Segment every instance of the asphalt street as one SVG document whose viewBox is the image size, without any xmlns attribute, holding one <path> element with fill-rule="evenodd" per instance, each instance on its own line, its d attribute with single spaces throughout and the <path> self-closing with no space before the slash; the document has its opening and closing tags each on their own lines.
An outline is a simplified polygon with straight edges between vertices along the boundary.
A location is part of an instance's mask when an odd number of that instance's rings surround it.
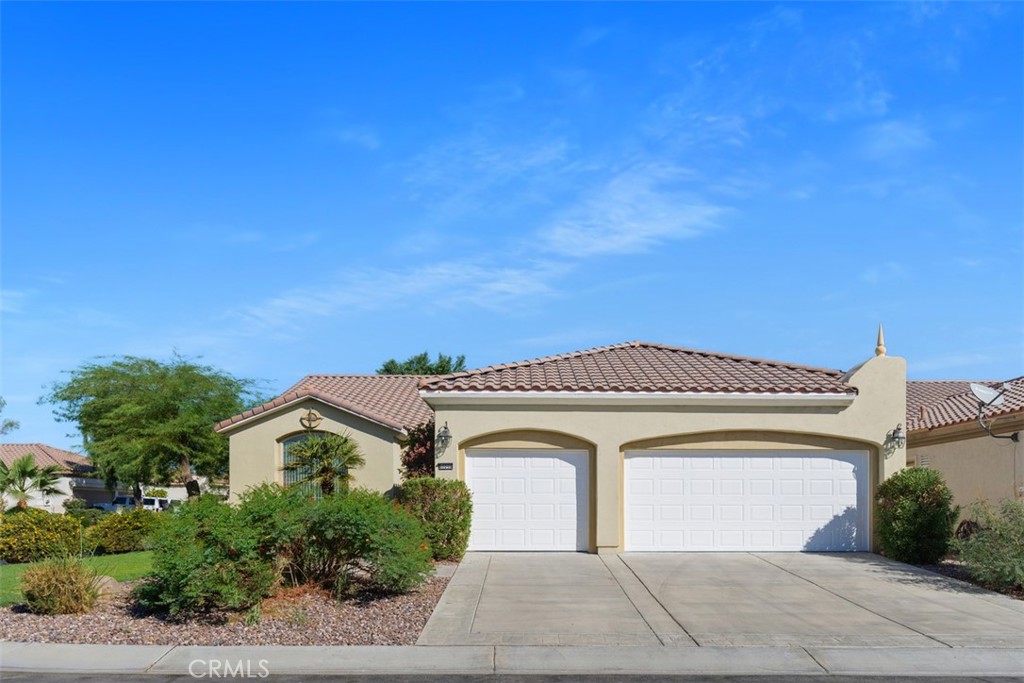
<svg viewBox="0 0 1024 683">
<path fill-rule="evenodd" d="M 1024 672 L 1021 677 L 961 676 L 943 677 L 927 676 L 923 677 L 796 675 L 785 676 L 625 675 L 436 675 L 270 675 L 265 678 L 223 677 L 209 680 L 237 681 L 250 680 L 277 683 L 575 683 L 579 682 L 598 683 L 881 683 L 902 683 L 908 681 L 915 683 L 1024 683 Z M 2 683 L 125 683 L 139 681 L 146 683 L 185 683 L 205 679 L 188 676 L 157 674 L 56 674 L 34 673 L 3 673 Z"/>
</svg>

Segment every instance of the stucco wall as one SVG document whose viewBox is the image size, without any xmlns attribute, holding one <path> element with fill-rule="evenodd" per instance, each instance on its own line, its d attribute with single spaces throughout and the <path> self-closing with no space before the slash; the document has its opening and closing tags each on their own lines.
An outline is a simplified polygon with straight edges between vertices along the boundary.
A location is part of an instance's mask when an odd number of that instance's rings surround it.
<svg viewBox="0 0 1024 683">
<path fill-rule="evenodd" d="M 229 433 L 230 461 L 230 499 L 233 503 L 249 487 L 266 482 L 282 482 L 282 441 L 305 432 L 298 420 L 312 407 L 324 418 L 316 430 L 323 432 L 347 433 L 358 443 L 366 461 L 365 466 L 353 471 L 353 485 L 387 492 L 400 482 L 400 448 L 396 440 L 397 434 L 391 430 L 352 414 L 308 398 L 276 413 L 244 423 Z"/>
<path fill-rule="evenodd" d="M 908 453 L 908 461 L 935 469 L 942 473 L 953 493 L 956 503 L 962 506 L 981 500 L 997 503 L 1005 498 L 1024 497 L 1024 443 L 1016 443 L 1007 439 L 996 439 L 983 433 L 920 445 L 916 445 L 912 436 Z"/>
<path fill-rule="evenodd" d="M 851 405 L 840 407 L 808 406 L 728 406 L 618 405 L 567 405 L 550 398 L 538 398 L 536 405 L 509 405 L 472 401 L 458 403 L 458 399 L 428 400 L 436 409 L 436 425 L 448 424 L 454 441 L 436 461 L 453 465 L 452 471 L 437 470 L 438 477 L 465 478 L 465 450 L 478 446 L 560 448 L 559 442 L 585 446 L 594 453 L 592 472 L 592 546 L 597 552 L 621 550 L 623 541 L 622 515 L 623 451 L 628 448 L 697 445 L 703 448 L 778 448 L 780 443 L 813 448 L 856 447 L 873 453 L 872 484 L 905 466 L 905 450 L 884 453 L 885 435 L 905 419 L 905 362 L 902 358 L 881 356 L 868 361 L 849 373 L 847 381 L 860 391 Z"/>
</svg>

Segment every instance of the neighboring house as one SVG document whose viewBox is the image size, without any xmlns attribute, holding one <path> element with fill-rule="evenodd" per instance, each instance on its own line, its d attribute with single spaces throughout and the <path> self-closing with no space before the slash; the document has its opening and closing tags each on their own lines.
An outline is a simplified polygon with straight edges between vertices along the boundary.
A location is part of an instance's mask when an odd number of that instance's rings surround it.
<svg viewBox="0 0 1024 683">
<path fill-rule="evenodd" d="M 406 428 L 436 416 L 436 425 L 451 434 L 451 444 L 437 455 L 437 477 L 464 479 L 472 490 L 475 504 L 470 550 L 580 550 L 592 552 L 694 550 L 742 551 L 867 550 L 873 547 L 872 493 L 877 483 L 905 466 L 905 452 L 888 437 L 905 418 L 905 361 L 887 356 L 880 338 L 876 356 L 847 372 L 640 342 L 628 343 L 435 377 L 311 375 L 273 401 L 221 423 L 216 429 L 230 436 L 232 500 L 252 484 L 283 480 L 280 469 L 291 443 L 307 434 L 301 420 L 315 410 L 319 431 L 348 431 L 366 452 L 366 466 L 355 473 L 356 484 L 384 491 L 399 483 L 400 439 Z"/>
<path fill-rule="evenodd" d="M 90 503 L 109 502 L 111 497 L 102 480 L 95 478 L 93 466 L 87 458 L 79 454 L 43 444 L 0 444 L 0 459 L 9 466 L 16 460 L 29 454 L 33 455 L 37 467 L 58 466 L 62 474 L 56 486 L 62 493 L 48 496 L 41 496 L 37 493 L 30 498 L 29 506 L 53 512 L 62 513 L 64 501 L 72 497 L 82 498 Z M 13 504 L 11 500 L 6 500 L 6 506 Z"/>
<path fill-rule="evenodd" d="M 1005 438 L 994 438 L 985 432 L 978 422 L 978 401 L 971 392 L 969 381 L 907 381 L 907 400 L 908 464 L 933 468 L 941 472 L 952 490 L 956 502 L 963 506 L 981 500 L 997 503 L 1003 499 L 1024 498 L 1024 443 Z M 1003 405 L 985 410 L 984 417 L 995 435 L 1007 436 L 1016 432 L 1024 432 L 1024 377 L 1008 380 Z M 980 381 L 993 388 L 1002 389 L 1003 382 Z"/>
</svg>

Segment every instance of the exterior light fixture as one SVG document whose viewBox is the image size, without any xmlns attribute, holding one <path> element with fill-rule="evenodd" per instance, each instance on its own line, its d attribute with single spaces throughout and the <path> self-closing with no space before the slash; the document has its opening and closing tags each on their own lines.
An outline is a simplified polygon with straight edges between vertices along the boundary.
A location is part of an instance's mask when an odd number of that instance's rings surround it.
<svg viewBox="0 0 1024 683">
<path fill-rule="evenodd" d="M 306 414 L 300 417 L 299 421 L 302 427 L 311 432 L 317 428 L 323 419 L 314 409 L 310 408 L 306 413 Z"/>
<path fill-rule="evenodd" d="M 443 426 L 438 431 L 435 438 L 435 451 L 439 454 L 443 454 L 451 442 L 452 438 L 451 432 L 446 421 Z"/>
<path fill-rule="evenodd" d="M 886 439 L 886 443 L 892 445 L 894 449 L 898 449 L 903 448 L 906 444 L 907 439 L 903 427 L 902 423 L 899 423 L 895 429 L 887 433 Z"/>
</svg>

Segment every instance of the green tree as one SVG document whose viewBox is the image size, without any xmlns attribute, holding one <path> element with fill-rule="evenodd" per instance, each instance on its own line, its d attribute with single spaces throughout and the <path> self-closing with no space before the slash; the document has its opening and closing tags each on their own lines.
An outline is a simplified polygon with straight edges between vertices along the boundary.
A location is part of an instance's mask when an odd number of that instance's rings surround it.
<svg viewBox="0 0 1024 683">
<path fill-rule="evenodd" d="M 331 495 L 340 487 L 346 489 L 352 478 L 351 470 L 361 467 L 365 464 L 365 460 L 355 441 L 347 435 L 328 433 L 314 434 L 290 447 L 289 453 L 290 459 L 282 468 L 283 471 L 296 473 L 297 477 L 294 485 L 310 484 L 320 489 L 321 494 L 325 496 Z"/>
<path fill-rule="evenodd" d="M 20 427 L 20 423 L 18 421 L 9 419 L 2 419 L 0 422 L 0 435 L 4 435 Z M 2 413 L 6 406 L 6 401 L 0 396 L 0 413 Z"/>
<path fill-rule="evenodd" d="M 437 360 L 432 362 L 428 352 L 423 352 L 400 362 L 394 359 L 389 359 L 377 370 L 377 374 L 406 375 L 440 375 L 463 371 L 466 367 L 464 355 L 460 355 L 453 359 L 451 355 L 438 354 Z"/>
<path fill-rule="evenodd" d="M 58 420 L 77 423 L 85 448 L 109 488 L 120 482 L 133 483 L 136 500 L 141 499 L 142 484 L 167 484 L 174 481 L 192 482 L 195 474 L 212 477 L 226 474 L 228 467 L 228 439 L 212 430 L 215 423 L 260 402 L 252 380 L 240 379 L 208 366 L 199 365 L 175 354 L 169 362 L 130 356 L 117 357 L 107 362 L 89 362 L 70 372 L 68 381 L 55 383 L 41 402 L 52 404 Z"/>
<path fill-rule="evenodd" d="M 14 498 L 18 507 L 23 509 L 27 507 L 29 499 L 35 490 L 42 496 L 59 494 L 63 492 L 57 487 L 61 471 L 58 465 L 39 467 L 35 464 L 35 458 L 33 454 L 27 454 L 13 461 L 11 465 L 0 462 L 0 495 L 9 495 Z"/>
</svg>

